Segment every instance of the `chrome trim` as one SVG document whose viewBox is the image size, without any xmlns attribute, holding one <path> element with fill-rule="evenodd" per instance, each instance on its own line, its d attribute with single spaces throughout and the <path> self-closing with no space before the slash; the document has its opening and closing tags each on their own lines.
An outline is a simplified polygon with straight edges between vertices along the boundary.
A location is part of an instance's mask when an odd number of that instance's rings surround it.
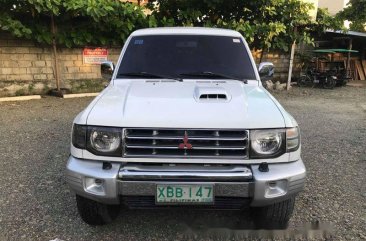
<svg viewBox="0 0 366 241">
<path fill-rule="evenodd" d="M 117 194 L 117 190 L 118 188 L 116 182 L 117 177 L 120 166 L 120 164 L 116 163 L 112 163 L 111 169 L 107 170 L 102 170 L 102 162 L 98 161 L 80 159 L 70 156 L 67 164 L 65 173 L 66 181 L 71 189 L 77 194 L 96 201 L 109 204 L 119 204 L 119 198 Z M 85 182 L 86 178 L 93 178 L 102 179 L 104 183 L 105 187 L 105 193 L 102 195 L 96 195 L 88 191 L 85 187 Z"/>
<path fill-rule="evenodd" d="M 211 158 L 244 159 L 248 159 L 249 147 L 249 131 L 242 129 L 196 129 L 146 128 L 123 128 L 123 157 L 158 158 L 202 158 L 206 159 Z M 189 148 L 180 148 L 179 145 L 185 143 L 185 136 L 187 132 L 191 132 L 188 136 L 188 140 Z"/>
<path fill-rule="evenodd" d="M 148 165 L 128 163 L 124 167 L 122 163 L 112 162 L 112 168 L 108 170 L 103 170 L 101 161 L 81 159 L 70 156 L 67 164 L 65 176 L 66 181 L 72 190 L 79 195 L 102 203 L 111 204 L 116 204 L 120 203 L 120 196 L 144 196 L 155 195 L 156 189 L 153 189 L 157 183 L 170 184 L 170 183 L 191 184 L 203 182 L 212 183 L 215 185 L 215 191 L 217 196 L 226 197 L 247 197 L 251 199 L 251 206 L 266 206 L 289 198 L 299 193 L 303 188 L 306 178 L 306 172 L 305 167 L 301 159 L 294 162 L 273 164 L 269 164 L 269 172 L 260 172 L 258 169 L 259 165 L 255 164 L 250 166 L 239 165 L 177 164 L 160 164 Z M 288 184 L 287 189 L 284 195 L 269 198 L 265 196 L 266 187 L 269 182 L 277 181 L 278 180 L 286 180 Z M 103 179 L 105 186 L 105 195 L 96 195 L 87 191 L 84 186 L 86 178 L 94 178 Z M 167 178 L 158 174 L 175 173 L 174 177 L 170 176 Z M 199 174 L 199 177 L 203 177 L 201 180 L 196 176 L 184 174 Z M 148 180 L 152 177 L 156 178 L 156 180 Z M 159 161 L 162 163 L 163 159 Z"/>
<path fill-rule="evenodd" d="M 121 143 L 122 147 L 121 150 L 122 148 L 122 157 L 124 156 L 126 145 L 126 141 L 125 143 L 126 137 L 126 130 L 124 127 L 122 130 L 122 139 Z"/>
<path fill-rule="evenodd" d="M 199 156 L 192 156 L 172 155 L 168 155 L 170 156 L 162 155 L 138 155 L 129 154 L 129 155 L 125 156 L 127 155 L 122 156 L 125 158 L 144 158 L 152 160 L 151 162 L 156 162 L 156 159 L 163 159 L 172 158 L 176 159 L 180 158 L 184 160 L 188 160 L 188 158 L 193 160 L 194 159 L 216 159 L 214 160 L 221 159 L 228 159 L 228 160 L 226 163 L 230 163 L 228 161 L 232 160 L 247 160 L 248 158 L 249 157 L 244 157 L 226 156 L 222 155 L 218 156 L 208 156 L 210 155 L 203 156 L 205 155 Z M 263 162 L 263 160 L 259 160 L 258 163 Z"/>
<path fill-rule="evenodd" d="M 162 181 L 167 180 L 181 180 L 188 181 L 192 180 L 211 181 L 247 181 L 252 179 L 252 173 L 251 169 L 245 166 L 216 166 L 194 165 L 149 165 L 133 164 L 129 164 L 122 167 L 119 171 L 118 177 L 122 180 L 136 180 L 140 181 L 149 180 L 158 180 Z"/>
<path fill-rule="evenodd" d="M 189 137 L 190 140 L 225 140 L 232 141 L 239 140 L 237 141 L 243 140 L 245 140 L 249 139 L 247 137 L 239 138 L 221 137 L 214 137 L 210 138 L 204 137 Z M 159 137 L 152 137 L 134 136 L 130 136 L 126 135 L 127 138 L 130 139 L 149 139 L 166 140 L 170 140 L 168 139 L 177 140 L 182 140 L 182 136 L 177 136 Z"/>
<path fill-rule="evenodd" d="M 306 170 L 302 160 L 300 159 L 293 162 L 287 163 L 269 164 L 269 172 L 260 172 L 258 169 L 259 165 L 251 165 L 254 178 L 254 185 L 255 183 L 253 198 L 251 206 L 264 206 L 268 205 L 285 200 L 299 193 L 303 188 L 305 183 L 306 177 Z M 278 181 L 277 180 L 287 180 L 287 188 L 283 195 L 275 197 L 267 198 L 265 194 L 268 182 Z"/>
<path fill-rule="evenodd" d="M 202 184 L 203 182 L 167 182 L 149 181 L 124 181 L 118 180 L 118 192 L 125 196 L 155 196 L 156 192 L 156 184 L 180 184 L 189 185 Z M 254 183 L 250 182 L 205 182 L 203 184 L 212 184 L 214 187 L 215 196 L 226 197 L 249 197 L 252 195 Z"/>
<path fill-rule="evenodd" d="M 221 150 L 245 150 L 246 148 L 245 146 L 241 147 L 236 147 L 222 146 L 218 147 L 212 146 L 193 146 L 192 149 L 203 150 L 216 150 L 214 149 Z M 125 146 L 128 148 L 145 149 L 179 149 L 179 147 L 177 146 L 156 146 L 138 145 L 130 145 L 126 144 Z"/>
</svg>

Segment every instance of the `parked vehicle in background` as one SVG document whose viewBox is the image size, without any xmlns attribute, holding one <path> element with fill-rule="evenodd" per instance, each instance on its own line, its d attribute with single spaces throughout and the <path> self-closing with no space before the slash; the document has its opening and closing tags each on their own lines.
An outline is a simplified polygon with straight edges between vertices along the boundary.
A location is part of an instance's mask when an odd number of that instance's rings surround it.
<svg viewBox="0 0 366 241">
<path fill-rule="evenodd" d="M 246 207 L 251 207 L 254 220 L 259 228 L 285 228 L 292 214 L 296 195 L 302 190 L 305 180 L 306 170 L 300 155 L 300 130 L 296 121 L 262 86 L 260 77 L 271 77 L 273 64 L 261 64 L 259 70 L 259 75 L 247 44 L 240 33 L 230 30 L 203 28 L 155 28 L 135 31 L 127 40 L 117 64 L 106 63 L 102 65 L 102 75 L 112 80 L 102 93 L 91 102 L 89 106 L 75 118 L 72 130 L 71 152 L 66 169 L 67 182 L 75 193 L 79 214 L 85 222 L 95 225 L 108 223 L 115 218 L 122 204 L 130 208 L 156 208 L 179 207 L 240 210 Z"/>
<path fill-rule="evenodd" d="M 336 75 L 331 73 L 332 72 L 319 72 L 313 67 L 309 67 L 305 69 L 305 73 L 302 73 L 299 78 L 297 84 L 298 82 L 298 86 L 303 87 L 312 87 L 319 86 L 326 89 L 332 89 L 336 86 L 337 82 L 337 77 Z"/>
<path fill-rule="evenodd" d="M 309 62 L 304 64 L 304 67 L 297 82 L 299 86 L 304 87 L 312 87 L 319 86 L 328 89 L 332 89 L 336 86 L 342 86 L 346 85 L 348 81 L 352 79 L 349 68 L 345 60 L 336 60 L 335 57 L 336 54 L 340 55 L 344 54 L 357 53 L 357 50 L 339 49 L 318 49 L 311 51 L 316 54 Z"/>
</svg>

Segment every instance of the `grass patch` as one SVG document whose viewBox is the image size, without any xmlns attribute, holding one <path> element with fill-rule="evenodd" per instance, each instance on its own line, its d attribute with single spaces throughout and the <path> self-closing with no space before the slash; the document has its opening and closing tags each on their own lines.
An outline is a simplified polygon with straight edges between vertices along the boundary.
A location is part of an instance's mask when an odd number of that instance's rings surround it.
<svg viewBox="0 0 366 241">
<path fill-rule="evenodd" d="M 71 91 L 73 93 L 80 93 L 95 92 L 99 92 L 103 90 L 108 83 L 107 81 L 97 79 L 93 80 L 88 79 L 86 80 L 78 80 L 70 81 Z"/>
<path fill-rule="evenodd" d="M 26 95 L 26 93 L 25 89 L 20 89 L 15 92 L 15 96 L 22 96 Z"/>
</svg>

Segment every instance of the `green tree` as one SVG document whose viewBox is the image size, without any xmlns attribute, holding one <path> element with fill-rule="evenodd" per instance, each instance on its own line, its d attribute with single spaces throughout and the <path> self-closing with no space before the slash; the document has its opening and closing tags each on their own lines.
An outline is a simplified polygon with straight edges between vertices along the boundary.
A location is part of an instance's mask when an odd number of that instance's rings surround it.
<svg viewBox="0 0 366 241">
<path fill-rule="evenodd" d="M 0 5 L 0 27 L 3 31 L 7 31 L 18 37 L 22 37 L 33 40 L 46 45 L 52 45 L 54 53 L 54 69 L 57 89 L 60 90 L 58 71 L 57 54 L 57 45 L 61 45 L 69 47 L 78 46 L 123 45 L 124 41 L 133 30 L 151 25 L 154 25 L 154 21 L 147 18 L 143 12 L 142 8 L 131 3 L 112 0 L 1 0 Z"/>
<path fill-rule="evenodd" d="M 56 42 L 67 47 L 91 45 L 122 45 L 127 37 L 133 30 L 149 26 L 149 21 L 146 17 L 141 7 L 131 3 L 112 0 L 0 0 L 0 29 L 10 32 L 16 36 L 35 40 L 40 43 L 48 44 L 52 44 L 51 18 L 54 18 L 56 30 Z M 155 23 L 150 22 L 151 26 Z"/>
<path fill-rule="evenodd" d="M 338 17 L 335 17 L 331 16 L 328 10 L 323 8 L 318 8 L 317 14 L 316 21 L 314 24 L 312 29 L 315 34 L 316 32 L 319 36 L 320 35 L 326 31 L 327 29 L 338 30 L 346 30 L 343 24 L 343 20 Z"/>
<path fill-rule="evenodd" d="M 366 32 L 366 0 L 350 0 L 345 9 L 337 14 L 337 18 L 338 17 L 343 20 L 347 20 L 351 21 L 350 26 L 350 30 L 362 32 Z"/>
<path fill-rule="evenodd" d="M 184 26 L 208 26 L 235 29 L 242 33 L 252 48 L 269 49 L 278 49 L 288 51 L 291 44 L 295 41 L 311 44 L 313 41 L 311 34 L 316 26 L 316 30 L 328 28 L 329 20 L 317 23 L 312 22 L 308 15 L 309 10 L 313 9 L 313 5 L 300 0 L 258 0 L 254 1 L 232 0 L 203 0 L 199 1 L 195 0 L 151 0 L 149 6 L 153 11 L 152 15 L 156 18 L 158 25 L 164 26 L 168 21 L 171 25 Z"/>
</svg>

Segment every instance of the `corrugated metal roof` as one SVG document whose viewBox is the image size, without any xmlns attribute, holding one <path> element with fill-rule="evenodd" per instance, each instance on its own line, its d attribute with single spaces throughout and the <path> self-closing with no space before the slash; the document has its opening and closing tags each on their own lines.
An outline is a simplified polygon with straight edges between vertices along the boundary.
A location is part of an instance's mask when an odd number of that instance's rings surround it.
<svg viewBox="0 0 366 241">
<path fill-rule="evenodd" d="M 338 30 L 337 31 L 331 30 L 326 30 L 326 32 L 330 33 L 334 33 L 343 35 L 362 37 L 366 37 L 366 33 L 362 32 L 350 31 L 345 32 Z"/>
</svg>

